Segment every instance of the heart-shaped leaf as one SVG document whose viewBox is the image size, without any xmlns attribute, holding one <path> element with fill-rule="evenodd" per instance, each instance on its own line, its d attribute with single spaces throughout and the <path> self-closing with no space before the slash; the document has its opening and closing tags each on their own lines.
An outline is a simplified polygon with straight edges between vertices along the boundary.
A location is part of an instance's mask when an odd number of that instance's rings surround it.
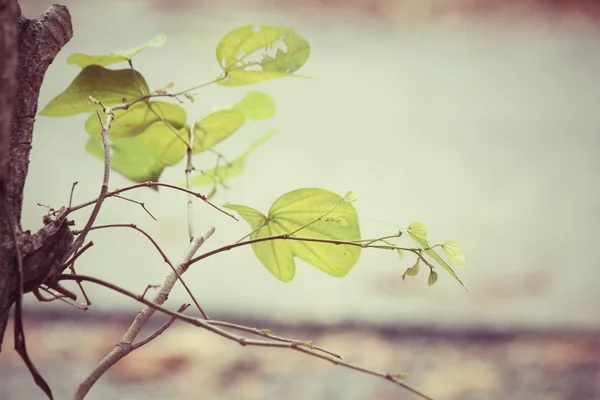
<svg viewBox="0 0 600 400">
<path fill-rule="evenodd" d="M 260 138 L 251 144 L 247 150 L 228 164 L 206 170 L 192 178 L 191 183 L 192 185 L 197 187 L 214 185 L 216 183 L 223 183 L 226 179 L 237 176 L 242 174 L 247 157 L 256 149 L 267 141 L 277 132 L 278 128 L 275 128 L 265 134 Z"/>
<path fill-rule="evenodd" d="M 230 32 L 223 37 L 217 46 L 216 57 L 225 74 L 223 79 L 218 80 L 218 84 L 225 86 L 241 86 L 288 76 L 295 76 L 293 73 L 303 66 L 310 54 L 310 46 L 307 41 L 290 28 L 281 28 L 265 25 L 257 27 L 253 25 L 246 25 Z"/>
<path fill-rule="evenodd" d="M 111 140 L 111 168 L 130 180 L 137 182 L 157 181 L 165 167 L 177 164 L 184 158 L 187 148 L 185 143 L 161 121 L 157 121 L 149 126 L 141 133 L 136 136 L 119 138 Z M 97 138 L 90 138 L 86 146 L 86 151 L 100 159 L 105 159 L 101 141 Z M 189 130 L 185 127 L 177 131 L 179 136 L 183 139 L 187 138 Z"/>
<path fill-rule="evenodd" d="M 195 139 L 192 153 L 197 154 L 206 151 L 227 138 L 237 131 L 246 121 L 246 117 L 243 112 L 233 109 L 229 110 L 222 110 L 211 113 L 200 121 L 196 123 L 194 130 Z"/>
<path fill-rule="evenodd" d="M 39 114 L 46 116 L 68 116 L 86 112 L 94 112 L 98 107 L 87 100 L 90 95 L 101 102 L 107 107 L 122 103 L 124 99 L 133 100 L 141 96 L 140 86 L 146 93 L 150 92 L 148 86 L 142 75 L 138 72 L 130 69 L 112 70 L 100 66 L 92 65 L 83 69 L 72 82 L 67 89 L 50 101 Z"/>
<path fill-rule="evenodd" d="M 276 108 L 275 102 L 273 100 L 268 94 L 257 91 L 248 92 L 245 97 L 232 108 L 243 113 L 248 119 L 259 120 L 270 118 L 275 114 Z"/>
<path fill-rule="evenodd" d="M 249 239 L 257 239 L 292 233 L 301 228 L 303 228 L 292 236 L 311 239 L 342 241 L 354 241 L 360 239 L 360 230 L 356 211 L 351 204 L 343 201 L 342 197 L 328 190 L 311 188 L 293 190 L 282 196 L 274 202 L 267 216 L 263 215 L 258 211 L 246 206 L 234 205 L 224 206 L 237 212 L 250 224 L 253 231 Z M 347 244 L 334 244 L 300 240 L 280 239 L 253 243 L 252 247 L 255 254 L 268 271 L 284 282 L 291 281 L 295 274 L 295 256 L 315 266 L 331 276 L 342 277 L 348 273 L 359 259 L 361 247 Z"/>
<path fill-rule="evenodd" d="M 154 102 L 140 102 L 135 104 L 127 110 L 116 110 L 114 119 L 111 125 L 110 134 L 110 138 L 115 138 L 139 135 L 150 125 L 162 119 L 170 124 L 176 129 L 180 129 L 185 125 L 187 117 L 186 109 L 178 105 L 164 102 Z M 85 128 L 90 136 L 99 138 L 101 133 L 101 125 L 96 115 L 92 114 L 85 123 Z"/>
<path fill-rule="evenodd" d="M 104 66 L 120 62 L 132 60 L 135 55 L 148 48 L 157 48 L 162 46 L 166 41 L 166 36 L 161 34 L 160 34 L 140 46 L 128 50 L 111 52 L 110 54 L 104 55 L 89 55 L 81 53 L 72 54 L 67 60 L 67 64 L 75 64 L 82 68 L 82 69 L 91 65 Z"/>
</svg>

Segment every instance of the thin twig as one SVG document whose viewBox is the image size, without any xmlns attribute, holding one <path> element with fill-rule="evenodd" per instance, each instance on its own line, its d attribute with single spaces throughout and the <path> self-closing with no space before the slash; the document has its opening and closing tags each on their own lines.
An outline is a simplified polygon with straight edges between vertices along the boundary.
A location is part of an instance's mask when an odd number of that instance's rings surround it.
<svg viewBox="0 0 600 400">
<path fill-rule="evenodd" d="M 110 174 L 110 152 L 109 133 L 112 122 L 115 117 L 113 109 L 105 107 L 100 101 L 95 101 L 101 105 L 106 116 L 104 124 L 97 110 L 96 112 L 102 126 L 101 133 L 104 155 L 104 173 L 100 193 L 95 202 L 95 205 L 89 218 L 86 224 L 78 237 L 74 242 L 70 249 L 67 253 L 66 257 L 70 256 L 82 246 L 87 234 L 92 227 L 101 208 L 103 202 L 107 194 Z"/>
<path fill-rule="evenodd" d="M 144 339 L 136 343 L 131 346 L 132 351 L 140 348 L 156 338 L 166 331 L 177 319 L 177 317 L 172 317 L 156 331 L 151 335 Z M 183 313 L 191 304 L 184 304 L 176 311 L 179 313 Z"/>
<path fill-rule="evenodd" d="M 77 304 L 71 301 L 66 300 L 69 296 L 58 295 L 50 290 L 51 289 L 43 286 L 38 287 L 53 297 L 45 300 L 41 298 L 41 293 L 38 292 L 36 296 L 37 299 L 42 302 L 49 302 L 59 300 L 65 303 L 70 306 L 71 306 L 80 310 L 86 311 L 87 307 Z M 81 286 L 81 282 L 77 282 L 80 286 Z"/>
<path fill-rule="evenodd" d="M 144 298 L 147 292 L 151 289 L 156 289 L 160 288 L 161 285 L 159 284 L 148 284 L 142 294 L 141 297 Z"/>
<path fill-rule="evenodd" d="M 169 259 L 166 254 L 158 244 L 152 236 L 142 229 L 138 227 L 134 224 L 107 224 L 105 225 L 100 225 L 92 227 L 90 230 L 95 230 L 113 228 L 128 228 L 133 229 L 141 233 L 150 241 L 160 254 L 162 257 L 164 262 L 171 268 L 172 272 L 181 283 L 193 302 L 205 319 L 209 319 L 205 313 L 193 294 L 191 290 L 183 279 L 179 271 L 178 270 Z M 78 231 L 73 231 L 74 235 L 78 233 Z"/>
<path fill-rule="evenodd" d="M 24 362 L 27 366 L 36 384 L 47 396 L 51 400 L 53 400 L 52 392 L 49 386 L 37 369 L 27 354 L 25 333 L 23 328 L 22 311 L 22 299 L 24 291 L 24 282 L 23 259 L 16 232 L 15 225 L 16 224 L 7 204 L 6 196 L 2 182 L 0 182 L 0 200 L 5 217 L 5 221 L 7 225 L 14 248 L 17 264 L 17 296 L 15 304 L 15 310 L 13 326 L 14 328 L 14 342 L 15 350 L 21 357 Z"/>
<path fill-rule="evenodd" d="M 92 282 L 118 292 L 165 314 L 187 323 L 207 330 L 232 341 L 234 341 L 243 346 L 271 347 L 292 349 L 330 362 L 334 364 L 381 378 L 391 382 L 411 392 L 422 399 L 429 400 L 434 400 L 410 385 L 400 380 L 393 374 L 379 372 L 349 363 L 340 360 L 334 357 L 314 351 L 308 345 L 295 343 L 271 341 L 259 340 L 254 340 L 235 335 L 225 330 L 213 325 L 213 321 L 196 318 L 172 311 L 118 286 L 94 277 L 79 275 L 75 276 L 69 275 L 58 275 L 57 280 L 78 280 Z M 81 392 L 81 396 L 75 396 L 75 400 L 81 400 L 87 391 Z"/>
<path fill-rule="evenodd" d="M 64 264 L 65 268 L 68 267 L 72 266 L 76 260 L 78 258 L 88 249 L 94 245 L 93 241 L 90 241 L 75 253 L 71 259 L 70 259 Z"/>
<path fill-rule="evenodd" d="M 191 175 L 194 168 L 192 162 L 193 149 L 194 137 L 194 133 L 196 122 L 197 121 L 193 121 L 189 133 L 189 139 L 187 145 L 187 162 L 185 170 L 186 182 L 186 188 L 191 191 Z M 188 232 L 190 241 L 192 241 L 194 236 L 193 205 L 193 199 L 192 194 L 188 193 L 187 209 L 188 223 Z"/>
<path fill-rule="evenodd" d="M 141 330 L 156 311 L 157 307 L 164 310 L 168 310 L 162 307 L 177 280 L 177 275 L 171 272 L 166 278 L 159 292 L 152 301 L 147 300 L 143 297 L 127 292 L 148 307 L 138 313 L 132 324 L 124 335 L 120 342 L 109 354 L 105 356 L 91 373 L 79 386 L 75 394 L 74 399 L 79 400 L 83 399 L 96 382 L 107 370 L 132 351 L 132 344 Z M 183 273 L 186 269 L 185 264 L 195 253 L 198 249 L 214 232 L 214 227 L 211 227 L 202 235 L 194 239 L 183 256 L 177 269 L 179 273 Z M 55 279 L 59 280 L 86 280 L 91 282 L 98 279 L 88 277 L 81 279 L 81 275 L 60 275 Z M 168 312 L 171 317 L 185 314 Z M 114 287 L 118 288 L 117 286 L 109 284 Z"/>
<path fill-rule="evenodd" d="M 118 194 L 135 189 L 143 187 L 165 187 L 193 195 L 195 197 L 200 199 L 220 212 L 239 222 L 239 220 L 236 216 L 220 208 L 209 201 L 206 196 L 183 187 L 178 186 L 166 183 L 149 181 L 137 184 L 136 184 L 120 189 L 115 190 L 106 194 L 106 197 L 113 197 Z M 96 203 L 99 199 L 95 199 L 70 208 L 65 212 L 65 216 L 73 212 Z"/>
<path fill-rule="evenodd" d="M 78 183 L 78 181 L 74 181 L 72 185 L 71 191 L 70 192 L 69 201 L 69 205 L 68 207 L 70 208 L 72 204 L 72 201 L 75 187 Z"/>
<path fill-rule="evenodd" d="M 343 358 L 336 353 L 330 351 L 315 345 L 310 341 L 295 340 L 273 335 L 271 331 L 267 329 L 258 329 L 232 323 L 222 321 L 210 320 L 211 325 L 227 328 L 239 330 L 278 341 L 289 343 L 294 343 L 298 345 L 304 345 L 309 347 L 316 351 L 319 351 L 341 360 Z"/>
<path fill-rule="evenodd" d="M 145 203 L 135 200 L 119 195 L 115 195 L 111 197 L 113 197 L 117 198 L 134 203 L 140 205 L 145 212 L 155 221 L 157 221 L 157 220 L 150 211 L 146 208 Z"/>
</svg>

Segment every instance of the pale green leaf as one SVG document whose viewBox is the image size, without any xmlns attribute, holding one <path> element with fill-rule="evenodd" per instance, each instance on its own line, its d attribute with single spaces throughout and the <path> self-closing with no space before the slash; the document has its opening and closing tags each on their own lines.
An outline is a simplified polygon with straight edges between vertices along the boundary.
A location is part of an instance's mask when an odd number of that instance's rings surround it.
<svg viewBox="0 0 600 400">
<path fill-rule="evenodd" d="M 399 257 L 401 261 L 402 260 L 404 259 L 404 251 L 401 249 L 396 249 Z"/>
<path fill-rule="evenodd" d="M 423 230 L 420 231 L 420 235 L 416 235 L 411 231 L 409 226 L 409 232 L 408 230 L 409 237 L 413 240 L 422 248 L 426 255 L 430 256 L 432 258 L 466 289 L 465 285 L 463 283 L 457 275 L 451 266 L 443 260 L 443 258 L 438 255 L 435 250 L 430 247 L 429 243 L 426 239 L 422 238 Z M 419 232 L 418 224 L 417 226 L 417 231 Z"/>
<path fill-rule="evenodd" d="M 265 134 L 260 138 L 251 144 L 247 150 L 241 155 L 232 161 L 230 164 L 209 169 L 200 174 L 199 174 L 192 178 L 191 182 L 192 186 L 200 187 L 213 185 L 213 184 L 222 182 L 229 178 L 242 175 L 247 156 L 272 137 L 279 130 L 275 128 Z"/>
<path fill-rule="evenodd" d="M 174 165 L 180 162 L 186 154 L 187 148 L 186 144 L 181 140 L 163 123 L 159 121 L 150 125 L 141 133 L 136 136 L 118 138 L 111 140 L 111 168 L 125 177 L 136 182 L 157 181 L 165 167 Z M 101 160 L 104 159 L 101 141 L 97 138 L 90 138 L 86 146 L 87 151 Z M 187 137 L 189 131 L 187 126 L 177 131 L 182 138 Z"/>
<path fill-rule="evenodd" d="M 266 218 L 262 213 L 250 207 L 242 205 L 227 204 L 223 207 L 237 212 L 246 222 L 248 222 L 252 230 L 256 230 L 265 224 Z"/>
<path fill-rule="evenodd" d="M 185 125 L 187 117 L 186 109 L 178 105 L 164 102 L 154 102 L 140 102 L 135 104 L 127 110 L 119 110 L 115 111 L 115 118 L 111 124 L 110 137 L 115 138 L 138 135 L 146 129 L 151 124 L 162 119 L 166 121 L 176 129 L 181 129 Z M 85 130 L 93 137 L 100 137 L 101 127 L 96 114 L 92 114 L 85 123 Z"/>
<path fill-rule="evenodd" d="M 270 118 L 275 114 L 276 108 L 275 103 L 271 97 L 266 93 L 255 91 L 251 91 L 233 107 L 233 109 L 242 112 L 248 119 L 258 120 Z"/>
<path fill-rule="evenodd" d="M 452 267 L 447 263 L 432 249 L 428 249 L 423 251 L 432 258 L 449 273 L 453 277 L 466 289 L 465 285 L 463 283 L 454 271 Z"/>
<path fill-rule="evenodd" d="M 166 41 L 166 36 L 161 34 L 160 34 L 140 46 L 128 50 L 111 52 L 110 54 L 104 55 L 89 55 L 81 53 L 72 54 L 67 60 L 67 64 L 75 64 L 82 68 L 92 65 L 105 66 L 116 63 L 132 60 L 135 55 L 148 48 L 157 48 L 163 45 Z"/>
<path fill-rule="evenodd" d="M 192 153 L 197 154 L 206 151 L 227 138 L 237 131 L 246 121 L 246 116 L 240 111 L 232 109 L 233 110 L 222 110 L 211 113 L 195 125 L 194 132 L 195 139 Z"/>
<path fill-rule="evenodd" d="M 230 32 L 223 37 L 217 46 L 216 54 L 217 60 L 225 73 L 224 79 L 219 80 L 218 84 L 226 86 L 238 86 L 250 84 L 286 76 L 292 76 L 307 60 L 310 54 L 310 46 L 307 41 L 290 28 L 281 28 L 263 25 L 259 27 L 252 25 L 246 25 Z"/>
<path fill-rule="evenodd" d="M 352 205 L 343 201 L 339 195 L 323 189 L 308 188 L 295 190 L 282 196 L 274 202 L 266 219 L 268 223 L 251 235 L 250 240 L 291 233 L 302 227 L 303 228 L 293 236 L 297 237 L 326 240 L 353 241 L 360 239 L 360 230 L 356 211 Z M 271 240 L 252 244 L 255 254 L 268 271 L 284 282 L 291 281 L 295 274 L 295 256 L 333 276 L 342 278 L 349 272 L 359 259 L 361 247 L 344 244 L 334 244 L 302 241 L 301 240 Z M 328 217 L 341 218 L 346 221 L 346 225 L 320 220 L 326 213 Z M 257 225 L 251 225 L 255 230 Z"/>
<path fill-rule="evenodd" d="M 420 258 L 418 258 L 414 265 L 406 270 L 402 277 L 403 281 L 404 280 L 406 276 L 413 276 L 411 277 L 417 276 L 420 270 Z"/>
<path fill-rule="evenodd" d="M 431 270 L 428 279 L 428 286 L 432 286 L 437 282 L 438 278 L 438 273 L 433 270 Z"/>
<path fill-rule="evenodd" d="M 442 248 L 448 259 L 452 264 L 459 266 L 463 266 L 465 263 L 465 257 L 462 251 L 457 243 L 453 240 L 449 240 L 442 244 Z"/>
<path fill-rule="evenodd" d="M 343 199 L 347 202 L 350 203 L 354 202 L 358 200 L 358 196 L 356 192 L 352 190 L 349 190 L 345 195 Z"/>
<path fill-rule="evenodd" d="M 427 230 L 423 223 L 416 221 L 410 224 L 408 228 L 411 233 L 416 236 L 422 239 L 426 239 L 428 234 Z"/>
<path fill-rule="evenodd" d="M 124 99 L 133 100 L 141 96 L 140 85 L 147 94 L 149 90 L 146 81 L 140 73 L 130 69 L 116 70 L 110 70 L 99 66 L 91 65 L 82 70 L 67 89 L 50 101 L 39 114 L 46 116 L 68 116 L 86 112 L 94 112 L 98 107 L 88 101 L 89 95 L 100 101 L 107 107 L 122 103 Z"/>
</svg>

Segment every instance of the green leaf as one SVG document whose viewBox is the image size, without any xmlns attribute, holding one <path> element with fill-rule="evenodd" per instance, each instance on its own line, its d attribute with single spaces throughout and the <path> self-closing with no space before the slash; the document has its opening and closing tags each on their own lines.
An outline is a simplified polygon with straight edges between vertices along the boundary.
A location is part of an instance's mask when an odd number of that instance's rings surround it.
<svg viewBox="0 0 600 400">
<path fill-rule="evenodd" d="M 276 108 L 275 102 L 273 100 L 268 94 L 256 91 L 251 91 L 233 107 L 233 109 L 242 112 L 248 119 L 258 120 L 270 118 L 275 114 Z"/>
<path fill-rule="evenodd" d="M 404 253 L 402 249 L 396 249 L 399 257 L 401 261 L 402 260 L 404 259 Z"/>
<path fill-rule="evenodd" d="M 442 244 L 442 248 L 444 252 L 448 258 L 451 263 L 458 266 L 463 266 L 465 263 L 465 257 L 463 253 L 457 243 L 453 240 L 449 240 Z"/>
<path fill-rule="evenodd" d="M 428 234 L 427 230 L 423 223 L 419 222 L 416 221 L 411 223 L 408 228 L 411 233 L 416 236 L 422 239 L 426 239 Z"/>
<path fill-rule="evenodd" d="M 293 236 L 313 239 L 350 241 L 360 239 L 360 230 L 356 211 L 352 205 L 343 201 L 339 195 L 324 189 L 307 188 L 295 190 L 282 196 L 273 203 L 267 217 L 262 219 L 257 216 L 252 218 L 252 222 L 240 215 L 249 222 L 255 232 L 250 235 L 251 240 L 292 233 L 301 227 L 305 227 Z M 349 272 L 359 259 L 361 247 L 344 244 L 336 245 L 324 243 L 300 241 L 289 240 L 270 240 L 252 244 L 254 253 L 267 270 L 283 282 L 291 281 L 295 274 L 295 256 L 333 276 L 342 278 Z M 346 225 L 320 220 L 326 213 L 328 217 L 341 218 L 346 221 Z M 228 205 L 224 207 L 234 210 L 239 206 Z M 259 229 L 260 223 L 268 222 L 265 226 Z"/>
<path fill-rule="evenodd" d="M 110 70 L 99 66 L 91 65 L 82 70 L 65 91 L 50 101 L 39 114 L 46 116 L 68 116 L 86 112 L 94 112 L 98 107 L 88 101 L 89 95 L 102 102 L 106 107 L 122 103 L 124 99 L 132 100 L 141 96 L 140 85 L 147 94 L 149 91 L 148 86 L 142 75 L 138 72 L 130 69 L 116 70 Z"/>
<path fill-rule="evenodd" d="M 466 289 L 464 284 L 456 274 L 451 266 L 447 263 L 431 248 L 429 242 L 422 236 L 427 236 L 427 231 L 422 223 L 414 222 L 409 227 L 408 233 L 410 238 L 416 242 L 420 247 L 424 249 L 425 254 L 432 258 Z"/>
<path fill-rule="evenodd" d="M 115 110 L 115 118 L 111 125 L 110 134 L 110 138 L 117 138 L 137 135 L 144 131 L 150 125 L 160 120 L 159 116 L 170 124 L 176 129 L 181 129 L 185 125 L 187 117 L 186 109 L 178 105 L 164 102 L 153 101 L 155 102 L 140 102 L 135 104 L 127 110 Z M 101 131 L 101 125 L 96 115 L 92 114 L 85 123 L 85 130 L 93 137 L 100 137 Z"/>
<path fill-rule="evenodd" d="M 186 144 L 180 139 L 163 123 L 159 121 L 148 126 L 146 130 L 136 136 L 119 138 L 111 140 L 111 168 L 130 180 L 137 182 L 157 181 L 165 167 L 177 164 L 184 158 L 187 148 Z M 86 146 L 86 151 L 100 159 L 104 159 L 102 144 L 99 138 L 90 138 Z M 177 132 L 182 138 L 186 138 L 189 131 L 186 126 Z"/>
<path fill-rule="evenodd" d="M 423 251 L 432 258 L 449 273 L 453 277 L 466 289 L 465 285 L 463 283 L 460 279 L 456 274 L 451 266 L 444 261 L 433 249 L 428 249 Z"/>
<path fill-rule="evenodd" d="M 404 274 L 402 275 L 402 279 L 404 280 L 406 276 L 413 276 L 411 277 L 417 276 L 420 270 L 420 258 L 418 258 L 414 265 L 406 270 Z"/>
<path fill-rule="evenodd" d="M 217 46 L 216 54 L 217 60 L 225 73 L 224 78 L 217 83 L 224 86 L 241 86 L 287 76 L 295 76 L 292 74 L 305 64 L 310 54 L 310 46 L 307 41 L 290 28 L 281 28 L 264 25 L 256 28 L 252 25 L 246 25 L 230 32 L 223 37 Z"/>
<path fill-rule="evenodd" d="M 351 190 L 347 192 L 343 198 L 345 202 L 351 203 L 357 201 L 359 197 L 358 196 L 356 192 L 352 190 Z"/>
<path fill-rule="evenodd" d="M 75 64 L 82 68 L 82 69 L 91 65 L 104 66 L 120 62 L 132 60 L 135 55 L 148 48 L 157 48 L 162 46 L 166 41 L 166 36 L 161 34 L 160 34 L 140 46 L 128 50 L 111 52 L 109 55 L 100 55 L 94 56 L 81 53 L 72 54 L 67 60 L 67 64 Z"/>
<path fill-rule="evenodd" d="M 263 226 L 266 221 L 266 217 L 260 212 L 250 207 L 242 205 L 227 204 L 223 206 L 236 212 L 247 222 L 248 222 L 252 230 L 256 230 Z"/>
<path fill-rule="evenodd" d="M 191 182 L 192 186 L 208 186 L 222 182 L 229 178 L 242 175 L 247 156 L 267 141 L 277 132 L 278 128 L 275 128 L 265 134 L 260 138 L 251 144 L 247 150 L 241 155 L 232 161 L 230 164 L 213 168 L 205 171 L 201 174 L 199 174 L 192 178 Z"/>
<path fill-rule="evenodd" d="M 431 270 L 428 279 L 428 286 L 432 286 L 437 282 L 438 278 L 438 273 L 433 270 Z"/>
<path fill-rule="evenodd" d="M 221 110 L 210 114 L 196 124 L 194 130 L 195 139 L 192 153 L 197 154 L 208 150 L 233 134 L 246 122 L 246 116 L 240 111 L 232 109 L 233 110 Z"/>
</svg>

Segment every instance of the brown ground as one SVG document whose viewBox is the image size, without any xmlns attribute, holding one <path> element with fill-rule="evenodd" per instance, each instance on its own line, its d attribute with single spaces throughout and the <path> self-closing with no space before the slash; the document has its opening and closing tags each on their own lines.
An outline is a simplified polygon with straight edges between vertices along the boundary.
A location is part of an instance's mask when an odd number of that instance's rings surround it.
<svg viewBox="0 0 600 400">
<path fill-rule="evenodd" d="M 308 340 L 343 355 L 345 360 L 381 371 L 408 373 L 407 381 L 436 399 L 524 399 L 563 400 L 600 399 L 600 335 L 576 333 L 520 332 L 438 332 L 434 330 L 409 330 L 348 325 L 333 327 L 275 327 L 275 333 Z M 390 383 L 285 349 L 245 348 L 182 323 L 176 323 L 165 335 L 121 361 L 97 385 L 88 398 L 93 399 L 409 399 L 416 398 Z M 126 320 L 104 319 L 76 323 L 71 319 L 36 318 L 26 321 L 28 348 L 33 359 L 50 383 L 58 399 L 68 398 L 74 387 L 103 355 L 108 352 L 124 332 Z M 5 388 L 2 399 L 42 399 L 8 340 L 0 359 L 0 387 Z M 274 326 L 268 323 L 260 323 L 257 327 Z"/>
</svg>

